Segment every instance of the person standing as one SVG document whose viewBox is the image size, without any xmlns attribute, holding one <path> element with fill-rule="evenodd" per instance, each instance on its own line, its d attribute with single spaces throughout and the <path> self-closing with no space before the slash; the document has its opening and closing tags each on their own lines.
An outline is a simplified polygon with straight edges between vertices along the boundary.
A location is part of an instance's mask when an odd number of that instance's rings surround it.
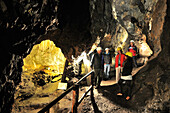
<svg viewBox="0 0 170 113">
<path fill-rule="evenodd" d="M 107 48 L 105 49 L 104 58 L 104 71 L 105 79 L 108 79 L 109 78 L 110 66 L 112 61 L 110 51 L 109 53 L 109 48 Z"/>
<path fill-rule="evenodd" d="M 121 96 L 124 94 L 124 95 L 126 98 L 126 100 L 129 100 L 131 96 L 132 82 L 132 77 L 131 73 L 133 68 L 133 59 L 132 61 L 133 54 L 130 52 L 126 52 L 125 57 L 124 66 L 122 74 L 120 79 L 118 83 L 119 87 L 119 93 L 116 95 Z"/>
<path fill-rule="evenodd" d="M 102 81 L 103 71 L 103 61 L 102 48 L 101 47 L 97 47 L 97 52 L 92 56 L 91 67 L 92 68 L 94 68 L 95 77 L 94 78 L 96 88 L 99 88 L 100 87 L 101 79 Z"/>
<path fill-rule="evenodd" d="M 132 59 L 133 57 L 133 65 L 134 67 L 138 67 L 137 64 L 136 60 L 137 52 L 137 48 L 134 43 L 134 40 L 130 40 L 130 46 L 128 47 L 128 51 L 132 53 L 133 55 Z"/>
<path fill-rule="evenodd" d="M 125 55 L 123 54 L 122 49 L 123 48 L 119 47 L 117 49 L 118 54 L 116 55 L 115 62 L 116 76 L 116 82 L 117 84 L 120 78 L 120 74 L 123 70 L 123 63 L 125 59 Z"/>
</svg>

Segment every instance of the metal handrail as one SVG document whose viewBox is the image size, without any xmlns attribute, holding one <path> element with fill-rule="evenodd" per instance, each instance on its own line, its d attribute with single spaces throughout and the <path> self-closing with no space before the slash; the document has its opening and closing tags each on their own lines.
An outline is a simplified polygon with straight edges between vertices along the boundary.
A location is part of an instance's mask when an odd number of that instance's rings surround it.
<svg viewBox="0 0 170 113">
<path fill-rule="evenodd" d="M 45 107 L 38 112 L 39 113 L 46 113 L 44 112 L 49 111 L 49 109 L 59 101 L 66 95 L 73 90 L 75 90 L 76 86 L 78 85 L 79 86 L 79 84 L 80 82 L 91 74 L 95 72 L 94 71 L 93 69 L 92 71 L 88 73 L 84 76 L 77 82 L 63 93 L 58 97 L 50 103 Z M 76 104 L 74 105 L 77 105 L 73 107 L 76 107 L 76 110 L 73 110 L 73 112 L 77 112 L 77 108 L 78 106 L 82 101 L 89 91 L 93 89 L 93 82 L 92 85 L 90 87 L 84 94 L 79 101 L 78 100 Z M 80 87 L 78 87 L 76 87 L 78 88 Z"/>
<path fill-rule="evenodd" d="M 75 83 L 78 84 L 84 79 L 90 75 L 90 74 L 94 72 L 94 70 L 91 71 L 84 76 L 77 82 Z"/>
<path fill-rule="evenodd" d="M 72 86 L 68 89 L 58 97 L 50 103 L 45 107 L 38 112 L 39 113 L 43 113 L 47 111 L 54 105 L 59 101 L 66 95 L 71 91 L 73 90 L 73 86 Z"/>
<path fill-rule="evenodd" d="M 92 84 L 88 89 L 82 96 L 78 101 L 78 105 L 82 102 L 85 97 L 92 88 Z"/>
</svg>

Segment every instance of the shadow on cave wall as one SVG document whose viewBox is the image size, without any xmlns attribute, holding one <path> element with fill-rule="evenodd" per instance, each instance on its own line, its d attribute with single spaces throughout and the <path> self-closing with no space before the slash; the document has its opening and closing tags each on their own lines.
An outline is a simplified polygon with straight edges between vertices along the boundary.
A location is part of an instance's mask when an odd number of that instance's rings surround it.
<svg viewBox="0 0 170 113">
<path fill-rule="evenodd" d="M 92 42 L 92 38 L 90 32 L 90 24 L 91 26 L 90 18 L 89 5 L 89 1 L 87 0 L 75 0 L 69 1 L 71 0 L 60 0 L 59 2 L 57 20 L 58 18 L 58 29 L 50 31 L 48 31 L 48 33 L 40 37 L 39 38 L 36 43 L 40 43 L 43 40 L 49 39 L 53 41 L 57 47 L 60 47 L 65 56 L 68 60 L 71 60 L 71 56 L 74 55 L 76 58 L 79 54 L 80 55 L 83 50 L 87 49 Z"/>
</svg>

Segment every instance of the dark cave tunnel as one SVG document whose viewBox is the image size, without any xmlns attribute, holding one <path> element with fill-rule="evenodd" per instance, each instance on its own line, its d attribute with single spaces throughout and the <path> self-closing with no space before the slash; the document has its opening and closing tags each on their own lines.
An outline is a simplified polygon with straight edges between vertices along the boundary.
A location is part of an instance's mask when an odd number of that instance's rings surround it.
<svg viewBox="0 0 170 113">
<path fill-rule="evenodd" d="M 105 9 L 97 7 L 101 5 L 101 1 L 94 3 L 95 4 L 97 8 L 93 9 L 92 3 L 88 0 L 52 0 L 40 2 L 38 1 L 30 2 L 30 0 L 24 2 L 12 0 L 8 2 L 12 5 L 6 5 L 6 8 L 1 5 L 0 10 L 1 13 L 0 20 L 1 25 L 0 30 L 2 39 L 0 49 L 3 53 L 3 57 L 0 69 L 1 73 L 0 82 L 0 92 L 2 95 L 0 102 L 0 112 L 11 112 L 12 103 L 14 102 L 14 93 L 17 86 L 21 81 L 21 76 L 22 70 L 23 60 L 31 51 L 34 45 L 39 44 L 44 40 L 50 40 L 54 42 L 56 47 L 60 47 L 65 57 L 70 61 L 73 54 L 76 57 L 80 55 L 82 51 L 87 50 L 93 44 L 97 37 L 94 38 L 95 30 L 100 28 L 108 28 L 112 32 L 112 28 L 118 23 L 106 24 L 105 21 L 111 16 L 104 13 L 108 11 L 106 5 L 111 6 L 109 0 L 105 1 Z M 145 106 L 145 102 L 150 100 L 155 99 L 155 94 L 159 94 L 164 97 L 163 91 L 167 94 L 165 87 L 169 79 L 165 80 L 163 79 L 169 75 L 167 70 L 168 70 L 169 60 L 161 61 L 166 58 L 167 55 L 169 59 L 168 48 L 165 47 L 168 46 L 168 42 L 167 42 L 169 35 L 166 35 L 166 31 L 168 28 L 169 23 L 166 21 L 169 21 L 169 7 L 167 8 L 166 15 L 166 19 L 164 24 L 163 35 L 161 35 L 157 31 L 157 21 L 160 22 L 157 13 L 154 15 L 157 20 L 155 18 L 154 25 L 155 29 L 151 31 L 151 35 L 153 35 L 156 37 L 165 37 L 161 39 L 162 48 L 162 51 L 156 60 L 152 61 L 140 72 L 136 75 L 135 80 L 135 90 L 139 89 L 139 83 L 141 88 L 130 102 L 128 102 L 128 106 L 132 106 L 133 104 L 137 104 L 137 109 Z M 160 39 L 155 39 L 152 37 L 148 39 L 149 45 L 154 45 L 152 48 L 154 52 L 158 51 L 155 45 L 160 44 L 153 42 Z M 110 91 L 112 86 L 110 87 L 104 87 L 98 91 L 103 93 L 105 97 L 111 96 L 112 92 L 106 93 L 105 90 Z M 110 100 L 126 108 L 127 107 L 124 102 L 123 104 L 115 98 Z M 148 97 L 144 96 L 145 101 L 141 101 L 140 95 L 146 94 L 144 90 L 148 90 Z M 155 78 L 149 75 L 153 74 L 161 72 Z M 169 4 L 169 1 L 160 3 L 160 7 L 162 7 L 161 5 Z M 98 31 L 99 36 L 103 35 L 105 30 L 103 31 Z M 164 87 L 161 91 L 156 89 L 155 87 Z M 7 1 L 2 0 L 0 3 L 9 4 Z M 161 101 L 164 106 L 167 101 L 168 100 L 164 98 L 165 101 Z M 167 111 L 167 106 L 159 109 L 166 109 Z M 52 22 L 55 18 L 57 20 L 54 23 Z M 147 37 L 150 37 L 147 34 L 148 31 L 146 30 Z M 160 14 L 166 13 L 165 12 L 160 12 Z M 151 70 L 156 70 L 155 73 Z M 55 10 L 57 5 L 57 11 Z M 163 17 L 165 15 L 160 15 Z M 19 18 L 17 21 L 17 16 Z M 136 19 L 134 18 L 134 19 L 136 23 Z M 163 81 L 165 85 L 162 84 Z M 106 25 L 110 25 L 109 27 Z M 153 66 L 155 63 L 155 67 Z M 114 88 L 117 86 L 113 86 Z M 154 108 L 152 108 L 154 112 Z M 142 76 L 147 75 L 149 76 Z"/>
<path fill-rule="evenodd" d="M 40 43 L 43 40 L 49 39 L 53 41 L 56 45 L 56 46 L 61 48 L 64 54 L 68 59 L 69 60 L 71 60 L 71 55 L 74 55 L 76 57 L 81 54 L 82 51 L 88 48 L 89 48 L 89 46 L 94 40 L 91 36 L 90 29 L 91 23 L 90 18 L 89 5 L 89 1 L 87 0 L 81 0 L 83 1 L 75 0 L 71 1 L 67 0 L 61 0 L 63 1 L 59 1 L 57 16 L 58 21 L 57 22 L 58 25 L 56 30 L 48 31 L 46 35 L 41 36 L 37 41 L 36 43 Z M 77 52 L 77 48 L 81 48 L 78 50 Z"/>
<path fill-rule="evenodd" d="M 81 32 L 88 29 L 89 31 L 90 25 L 90 18 L 89 5 L 89 1 L 87 0 L 81 0 L 83 1 L 75 0 L 71 1 L 67 0 L 61 0 L 59 3 L 58 9 L 58 13 L 59 27 L 61 29 L 65 29 L 63 28 L 69 27 L 69 29 L 76 30 L 74 29 L 79 30 L 81 31 L 79 32 Z"/>
</svg>

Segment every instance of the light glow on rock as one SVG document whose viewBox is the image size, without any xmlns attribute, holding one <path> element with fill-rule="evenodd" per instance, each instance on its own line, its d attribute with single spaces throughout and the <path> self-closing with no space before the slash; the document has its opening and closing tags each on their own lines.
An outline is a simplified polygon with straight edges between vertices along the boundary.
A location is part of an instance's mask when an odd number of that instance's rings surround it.
<svg viewBox="0 0 170 113">
<path fill-rule="evenodd" d="M 56 73 L 54 74 L 63 74 L 64 67 L 65 65 L 65 61 L 66 59 L 63 54 L 60 48 L 56 47 L 53 41 L 48 40 L 44 40 L 46 41 L 43 41 L 39 44 L 33 46 L 32 50 L 29 55 L 25 58 L 24 57 L 23 63 L 24 61 L 23 71 L 34 71 L 38 70 L 37 71 L 41 70 L 45 71 L 49 73 L 52 71 Z"/>
</svg>

